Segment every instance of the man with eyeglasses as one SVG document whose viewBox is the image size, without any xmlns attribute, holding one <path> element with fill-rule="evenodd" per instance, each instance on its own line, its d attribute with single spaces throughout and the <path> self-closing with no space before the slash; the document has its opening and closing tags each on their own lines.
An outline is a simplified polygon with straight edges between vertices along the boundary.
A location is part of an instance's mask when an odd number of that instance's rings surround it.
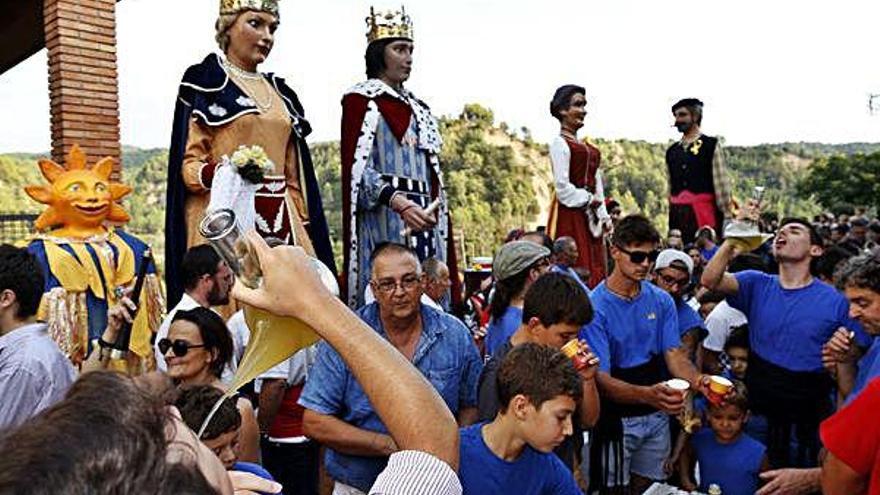
<svg viewBox="0 0 880 495">
<path fill-rule="evenodd" d="M 208 308 L 229 304 L 229 295 L 234 282 L 234 273 L 210 245 L 191 246 L 182 259 L 180 278 L 184 288 L 184 293 L 177 305 L 170 310 L 157 331 L 154 347 L 154 351 L 157 367 L 160 371 L 168 371 L 164 352 L 159 347 L 159 343 L 167 339 L 169 328 L 176 313 L 200 307 Z M 249 333 L 241 310 L 231 317 L 227 323 L 233 342 L 233 358 L 223 370 L 221 381 L 227 384 L 231 381 L 249 339 Z"/>
<path fill-rule="evenodd" d="M 609 487 L 608 493 L 641 493 L 653 482 L 667 478 L 662 464 L 671 450 L 669 416 L 677 414 L 684 408 L 684 394 L 665 384 L 666 370 L 674 377 L 686 380 L 694 390 L 705 391 L 707 379 L 698 373 L 681 344 L 678 319 L 674 301 L 666 292 L 646 281 L 653 263 L 658 257 L 659 233 L 647 218 L 639 215 L 630 215 L 622 219 L 614 230 L 610 252 L 615 264 L 610 276 L 595 288 L 590 297 L 596 314 L 582 335 L 600 359 L 598 382 L 602 399 L 601 414 L 592 439 L 590 471 L 592 487 Z"/>
<path fill-rule="evenodd" d="M 372 273 L 370 283 L 376 301 L 363 307 L 357 312 L 361 319 L 384 338 L 418 369 L 437 391 L 462 426 L 472 424 L 477 418 L 477 381 L 483 367 L 466 326 L 454 317 L 419 302 L 424 290 L 425 278 L 415 253 L 403 245 L 392 243 L 380 244 L 371 256 Z M 320 343 L 316 361 L 311 370 L 298 403 L 306 408 L 303 419 L 305 434 L 326 446 L 325 467 L 335 484 L 333 493 L 339 495 L 366 493 L 384 468 L 388 459 L 398 448 L 359 384 L 336 351 L 326 344 Z M 425 417 L 422 421 L 431 422 L 433 418 Z M 406 401 L 408 397 L 398 397 L 399 401 Z"/>
<path fill-rule="evenodd" d="M 693 260 L 685 252 L 674 249 L 667 249 L 660 252 L 655 264 L 653 276 L 653 281 L 655 285 L 670 295 L 675 303 L 678 321 L 678 327 L 682 345 L 688 350 L 688 355 L 693 359 L 698 343 L 704 339 L 708 333 L 701 317 L 683 298 L 690 284 L 693 271 Z"/>
</svg>

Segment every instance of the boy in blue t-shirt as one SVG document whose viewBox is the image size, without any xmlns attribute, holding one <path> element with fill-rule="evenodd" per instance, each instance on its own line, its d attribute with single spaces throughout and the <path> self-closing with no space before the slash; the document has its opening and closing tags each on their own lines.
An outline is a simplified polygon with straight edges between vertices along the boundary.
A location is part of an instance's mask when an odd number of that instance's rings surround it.
<svg viewBox="0 0 880 495">
<path fill-rule="evenodd" d="M 720 405 L 710 405 L 707 416 L 709 428 L 703 428 L 691 436 L 680 458 L 679 471 L 681 486 L 684 490 L 707 492 L 710 485 L 718 485 L 724 495 L 753 495 L 759 487 L 759 474 L 768 469 L 768 461 L 765 446 L 744 433 L 744 426 L 748 418 L 748 402 L 744 386 L 737 382 L 737 394 Z M 694 461 L 698 463 L 700 476 L 699 487 L 694 483 L 692 477 Z"/>
<path fill-rule="evenodd" d="M 476 424 L 461 430 L 459 474 L 464 495 L 505 495 L 515 493 L 519 495 L 581 495 L 571 472 L 551 451 L 573 432 L 572 417 L 582 393 L 581 379 L 571 360 L 553 348 L 533 343 L 525 343 L 515 347 L 503 358 L 497 376 L 498 394 L 501 407 L 493 422 Z"/>
<path fill-rule="evenodd" d="M 250 473 L 270 481 L 275 481 L 268 471 L 258 464 L 238 461 L 238 442 L 241 423 L 241 416 L 236 405 L 235 399 L 229 398 L 224 401 L 214 415 L 200 438 L 203 444 L 210 449 L 219 459 L 228 471 L 240 471 Z M 216 403 L 223 395 L 222 391 L 211 385 L 199 385 L 183 388 L 175 402 L 184 423 L 194 432 L 198 432 L 202 424 Z M 279 484 L 279 490 L 273 493 L 281 493 Z"/>
<path fill-rule="evenodd" d="M 598 285 L 590 296 L 596 315 L 582 335 L 601 362 L 597 378 L 603 402 L 599 422 L 591 437 L 589 475 L 593 487 L 617 487 L 616 491 L 642 493 L 653 483 L 668 478 L 662 466 L 671 451 L 669 416 L 679 414 L 684 408 L 686 395 L 665 383 L 669 375 L 686 380 L 694 392 L 706 392 L 708 378 L 699 374 L 683 346 L 675 302 L 667 292 L 645 280 L 658 256 L 659 233 L 647 218 L 639 215 L 628 215 L 616 225 L 609 252 L 615 263 L 614 269 L 607 279 Z"/>
<path fill-rule="evenodd" d="M 767 444 L 771 464 L 774 468 L 814 466 L 819 454 L 818 425 L 833 412 L 830 399 L 833 382 L 823 366 L 822 351 L 825 344 L 841 326 L 854 333 L 858 342 L 866 344 L 867 340 L 860 326 L 848 317 L 848 301 L 833 287 L 813 277 L 811 273 L 811 261 L 822 253 L 822 239 L 807 220 L 796 218 L 787 218 L 782 220 L 773 242 L 773 254 L 779 266 L 779 276 L 750 270 L 732 274 L 724 272 L 734 256 L 748 248 L 741 239 L 728 238 L 704 270 L 701 281 L 707 288 L 724 293 L 730 306 L 743 312 L 749 321 L 750 356 L 746 382 L 750 392 L 752 412 L 767 418 L 767 439 L 760 439 Z"/>
</svg>

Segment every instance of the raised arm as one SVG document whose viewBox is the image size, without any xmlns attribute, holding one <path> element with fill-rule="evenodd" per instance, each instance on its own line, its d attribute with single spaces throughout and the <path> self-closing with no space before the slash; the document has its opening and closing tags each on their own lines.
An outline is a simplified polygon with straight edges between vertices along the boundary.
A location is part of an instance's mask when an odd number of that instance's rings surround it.
<svg viewBox="0 0 880 495">
<path fill-rule="evenodd" d="M 739 285 L 735 277 L 726 271 L 732 259 L 738 254 L 735 243 L 728 239 L 721 246 L 706 266 L 701 277 L 701 284 L 711 290 L 721 292 L 727 295 L 733 295 L 737 293 L 739 289 Z"/>
<path fill-rule="evenodd" d="M 399 448 L 426 452 L 442 460 L 457 470 L 459 451 L 458 429 L 455 419 L 439 395 L 424 377 L 396 350 L 363 322 L 323 286 L 302 249 L 285 246 L 271 248 L 253 231 L 247 237 L 254 247 L 265 275 L 261 289 L 251 290 L 238 283 L 233 289 L 233 297 L 247 304 L 284 316 L 296 316 L 309 325 L 336 350 L 357 379 Z M 297 287 L 297 291 L 290 291 L 289 287 Z"/>
</svg>

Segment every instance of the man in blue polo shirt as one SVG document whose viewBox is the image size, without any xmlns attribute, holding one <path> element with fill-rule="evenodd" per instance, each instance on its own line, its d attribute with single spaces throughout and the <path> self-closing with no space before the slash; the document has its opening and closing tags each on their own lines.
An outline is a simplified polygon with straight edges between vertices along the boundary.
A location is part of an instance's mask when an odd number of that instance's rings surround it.
<svg viewBox="0 0 880 495">
<path fill-rule="evenodd" d="M 411 362 L 435 388 L 463 427 L 476 422 L 477 382 L 482 366 L 476 349 L 465 326 L 454 317 L 420 303 L 424 280 L 418 260 L 414 253 L 403 245 L 387 243 L 377 247 L 373 254 L 371 287 L 377 301 L 360 309 L 358 315 Z M 305 434 L 326 446 L 325 468 L 335 482 L 333 494 L 344 495 L 366 493 L 384 468 L 390 455 L 397 451 L 397 447 L 361 387 L 337 352 L 322 342 L 299 402 L 306 410 L 303 417 Z M 433 418 L 425 417 L 423 421 L 430 422 Z"/>
<path fill-rule="evenodd" d="M 846 403 L 850 403 L 865 387 L 869 382 L 880 375 L 880 339 L 875 337 L 880 334 L 880 257 L 876 254 L 867 254 L 848 260 L 837 272 L 837 283 L 844 292 L 850 304 L 850 315 L 863 325 L 865 331 L 872 336 L 873 341 L 867 352 L 856 362 L 858 351 L 849 332 L 844 329 L 839 329 L 823 349 L 823 358 L 827 368 L 829 362 L 836 372 L 839 393 Z"/>
<path fill-rule="evenodd" d="M 857 333 L 858 342 L 867 343 L 860 326 L 848 317 L 848 301 L 833 287 L 814 278 L 810 271 L 811 260 L 822 254 L 822 240 L 811 224 L 801 218 L 786 218 L 781 223 L 773 243 L 773 254 L 779 265 L 779 276 L 749 270 L 732 274 L 724 272 L 729 263 L 738 253 L 746 248 L 740 240 L 728 238 L 705 268 L 701 281 L 707 288 L 727 294 L 730 306 L 743 312 L 749 321 L 750 359 L 746 379 L 753 413 L 767 418 L 768 430 L 765 438 L 756 438 L 767 445 L 770 462 L 772 468 L 815 466 L 819 455 L 818 424 L 833 412 L 830 399 L 833 381 L 823 367 L 822 348 L 838 328 L 843 327 Z"/>
<path fill-rule="evenodd" d="M 657 255 L 660 236 L 655 227 L 644 216 L 632 215 L 620 220 L 614 231 L 610 253 L 615 263 L 614 269 L 609 277 L 595 288 L 591 296 L 595 314 L 591 324 L 581 333 L 600 359 L 598 380 L 602 401 L 599 423 L 593 432 L 590 467 L 591 487 L 615 487 L 612 493 L 626 493 L 627 487 L 634 493 L 641 493 L 654 481 L 663 480 L 667 476 L 662 466 L 670 450 L 669 414 L 678 414 L 684 406 L 684 397 L 682 393 L 669 387 L 664 381 L 666 370 L 674 376 L 686 380 L 695 390 L 705 390 L 705 380 L 697 371 L 682 348 L 675 305 L 670 295 L 645 280 Z"/>
</svg>

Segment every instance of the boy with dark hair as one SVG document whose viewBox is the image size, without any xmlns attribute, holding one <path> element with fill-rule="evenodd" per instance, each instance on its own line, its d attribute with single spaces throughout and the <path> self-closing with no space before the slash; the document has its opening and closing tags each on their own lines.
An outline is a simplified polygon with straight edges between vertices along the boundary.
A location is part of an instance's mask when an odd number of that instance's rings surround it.
<svg viewBox="0 0 880 495">
<path fill-rule="evenodd" d="M 229 398 L 223 401 L 200 437 L 201 442 L 217 456 L 227 470 L 242 471 L 249 472 L 268 480 L 274 480 L 270 473 L 258 464 L 238 461 L 238 449 L 239 431 L 241 424 L 241 416 L 236 405 L 235 399 Z M 182 388 L 175 402 L 184 423 L 194 432 L 198 432 L 211 410 L 223 395 L 222 391 L 211 385 L 200 385 Z"/>
<path fill-rule="evenodd" d="M 705 494 L 711 485 L 718 485 L 724 495 L 752 495 L 757 491 L 759 484 L 759 474 L 768 468 L 766 449 L 763 445 L 744 433 L 744 427 L 748 419 L 748 401 L 745 387 L 741 382 L 737 382 L 735 395 L 726 399 L 723 404 L 709 406 L 707 416 L 709 428 L 703 428 L 691 436 L 679 462 L 679 471 L 682 488 L 689 491 L 698 489 Z M 700 482 L 698 487 L 692 480 L 693 465 L 696 460 L 699 464 Z"/>
<path fill-rule="evenodd" d="M 731 332 L 724 346 L 724 352 L 727 358 L 727 368 L 730 374 L 729 378 L 741 381 L 745 379 L 748 367 L 750 345 L 749 344 L 748 325 L 741 325 L 734 328 Z"/>
<path fill-rule="evenodd" d="M 671 449 L 670 440 L 669 415 L 678 414 L 684 406 L 684 394 L 666 385 L 667 373 L 687 381 L 693 390 L 706 390 L 705 380 L 697 371 L 681 345 L 676 307 L 670 295 L 645 280 L 659 252 L 660 235 L 650 221 L 642 216 L 632 215 L 620 220 L 614 232 L 610 253 L 615 265 L 611 275 L 594 289 L 591 298 L 596 315 L 582 334 L 601 361 L 597 380 L 603 395 L 602 416 L 593 436 L 590 468 L 591 486 L 614 488 L 619 492 L 644 490 L 654 481 L 663 480 L 667 476 L 662 466 Z"/>
<path fill-rule="evenodd" d="M 569 276 L 559 273 L 548 273 L 538 278 L 525 294 L 522 322 L 511 338 L 492 355 L 486 363 L 479 380 L 478 397 L 479 421 L 491 421 L 500 409 L 497 377 L 501 363 L 507 354 L 518 345 L 530 343 L 539 344 L 559 349 L 569 341 L 577 338 L 579 330 L 592 319 L 593 313 L 588 297 L 580 285 Z M 583 381 L 582 400 L 579 405 L 580 414 L 574 423 L 574 428 L 578 433 L 584 427 L 591 427 L 597 420 L 599 413 L 599 398 L 594 378 L 599 362 L 583 342 L 581 350 L 592 365 L 579 372 Z M 579 435 L 572 435 L 555 451 L 567 466 L 572 466 L 578 446 Z"/>
<path fill-rule="evenodd" d="M 848 300 L 833 287 L 814 278 L 810 271 L 812 261 L 823 253 L 823 242 L 813 225 L 801 218 L 784 218 L 773 240 L 773 254 L 779 265 L 779 275 L 774 275 L 748 270 L 732 274 L 725 271 L 737 253 L 748 250 L 739 239 L 727 238 L 702 274 L 702 284 L 711 289 L 725 293 L 730 306 L 744 312 L 749 324 L 750 358 L 746 382 L 750 392 L 752 413 L 768 418 L 767 437 L 757 439 L 766 442 L 771 464 L 774 468 L 815 466 L 821 447 L 818 436 L 819 423 L 832 413 L 831 394 L 834 383 L 823 366 L 822 347 L 841 326 L 856 335 L 862 344 L 868 341 L 859 324 L 848 317 Z M 757 209 L 751 205 L 749 214 L 754 215 Z"/>
<path fill-rule="evenodd" d="M 514 348 L 505 356 L 498 370 L 497 381 L 498 396 L 501 406 L 494 420 L 489 423 L 480 423 L 461 430 L 460 459 L 460 475 L 464 494 L 495 495 L 509 494 L 532 495 L 550 494 L 575 495 L 581 494 L 570 471 L 551 451 L 573 432 L 572 415 L 581 399 L 582 389 L 581 379 L 569 358 L 552 348 L 534 343 L 525 343 Z"/>
<path fill-rule="evenodd" d="M 47 407 L 61 400 L 77 376 L 73 367 L 47 332 L 46 323 L 37 322 L 36 315 L 44 289 L 44 278 L 42 270 L 32 255 L 26 250 L 3 244 L 0 248 L 0 398 L 0 431 L 17 426 Z"/>
</svg>

